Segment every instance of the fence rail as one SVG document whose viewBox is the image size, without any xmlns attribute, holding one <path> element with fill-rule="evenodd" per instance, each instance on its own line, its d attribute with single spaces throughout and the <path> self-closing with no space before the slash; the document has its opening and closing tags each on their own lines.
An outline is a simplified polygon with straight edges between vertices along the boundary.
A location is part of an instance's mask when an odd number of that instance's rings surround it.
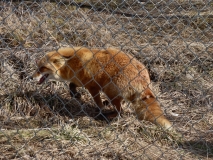
<svg viewBox="0 0 213 160">
<path fill-rule="evenodd" d="M 178 0 L 167 0 L 163 1 L 151 0 L 78 0 L 20 1 L 11 1 L 1 0 L 0 5 L 0 119 L 0 142 L 1 146 L 0 159 L 142 159 L 212 159 L 213 155 L 213 51 L 213 2 L 208 0 L 192 0 L 188 1 Z M 83 87 L 77 88 L 78 98 L 70 97 L 70 84 L 63 82 L 49 82 L 39 86 L 29 79 L 37 67 L 36 62 L 47 52 L 67 46 L 71 47 L 78 46 L 103 49 L 111 47 L 121 50 L 144 64 L 149 72 L 154 92 L 166 116 L 173 124 L 175 131 L 167 131 L 147 121 L 138 120 L 131 103 L 122 101 L 123 114 L 110 121 L 101 120 L 95 117 L 97 106 L 88 91 Z M 102 102 L 108 102 L 105 94 L 101 93 Z"/>
</svg>

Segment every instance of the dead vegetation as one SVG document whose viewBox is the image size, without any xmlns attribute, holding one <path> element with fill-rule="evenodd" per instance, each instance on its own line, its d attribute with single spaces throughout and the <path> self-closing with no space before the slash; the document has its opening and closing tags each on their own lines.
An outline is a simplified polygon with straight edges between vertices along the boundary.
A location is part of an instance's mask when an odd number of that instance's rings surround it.
<svg viewBox="0 0 213 160">
<path fill-rule="evenodd" d="M 85 4 L 81 1 L 77 1 L 76 5 L 72 4 L 49 2 L 29 2 L 15 3 L 1 1 L 0 32 L 0 127 L 1 159 L 52 159 L 64 159 L 68 158 L 77 159 L 87 158 L 100 159 L 171 159 L 209 159 L 213 157 L 213 138 L 213 113 L 212 108 L 213 96 L 213 76 L 212 13 L 213 3 L 206 4 L 202 1 L 193 1 L 189 4 L 185 1 L 149 1 L 144 2 L 130 1 L 123 3 L 119 0 L 107 2 L 107 5 L 103 3 L 97 3 L 88 0 Z M 141 122 L 137 120 L 131 108 L 131 104 L 124 102 L 123 107 L 125 111 L 124 115 L 108 123 L 104 121 L 97 120 L 98 114 L 94 112 L 96 107 L 90 96 L 84 89 L 79 89 L 82 95 L 82 100 L 72 99 L 69 94 L 68 84 L 51 82 L 41 86 L 34 84 L 27 78 L 35 67 L 35 61 L 45 52 L 63 46 L 112 47 L 120 48 L 133 55 L 147 66 L 150 72 L 155 92 L 167 116 L 173 122 L 177 132 L 169 133 L 147 122 Z"/>
</svg>

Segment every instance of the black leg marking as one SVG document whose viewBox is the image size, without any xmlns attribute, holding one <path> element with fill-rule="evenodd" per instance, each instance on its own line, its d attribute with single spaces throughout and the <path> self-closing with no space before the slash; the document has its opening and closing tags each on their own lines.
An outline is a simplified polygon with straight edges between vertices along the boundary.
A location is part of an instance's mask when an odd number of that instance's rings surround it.
<svg viewBox="0 0 213 160">
<path fill-rule="evenodd" d="M 70 83 L 69 85 L 70 93 L 71 97 L 74 98 L 80 99 L 81 98 L 81 94 L 77 92 L 76 87 L 77 87 L 74 83 Z"/>
</svg>

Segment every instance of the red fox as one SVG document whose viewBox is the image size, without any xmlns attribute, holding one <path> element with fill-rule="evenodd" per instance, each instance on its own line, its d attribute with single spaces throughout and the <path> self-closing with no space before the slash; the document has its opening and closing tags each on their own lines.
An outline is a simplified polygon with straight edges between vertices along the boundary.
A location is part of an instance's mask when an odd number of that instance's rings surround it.
<svg viewBox="0 0 213 160">
<path fill-rule="evenodd" d="M 164 116 L 159 104 L 154 95 L 151 89 L 150 83 L 150 79 L 148 71 L 143 64 L 130 55 L 114 48 L 102 49 L 104 50 L 96 49 L 90 49 L 82 47 L 75 47 L 73 48 L 61 48 L 55 51 L 50 52 L 40 59 L 37 64 L 38 68 L 35 72 L 32 77 L 37 80 L 39 84 L 43 83 L 49 79 L 54 79 L 54 80 L 71 82 L 71 88 L 74 87 L 75 94 L 76 92 L 75 87 L 85 87 L 89 91 L 97 105 L 101 109 L 105 108 L 100 96 L 100 91 L 105 93 L 113 106 L 115 106 L 118 114 L 122 111 L 121 106 L 121 101 L 124 99 L 131 102 L 139 120 L 147 120 L 170 130 L 172 127 L 171 123 Z"/>
</svg>

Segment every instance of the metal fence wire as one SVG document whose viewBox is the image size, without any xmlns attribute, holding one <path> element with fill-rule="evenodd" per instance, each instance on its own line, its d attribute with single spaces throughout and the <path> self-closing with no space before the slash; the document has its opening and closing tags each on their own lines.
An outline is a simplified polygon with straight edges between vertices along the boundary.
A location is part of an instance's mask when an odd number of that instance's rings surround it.
<svg viewBox="0 0 213 160">
<path fill-rule="evenodd" d="M 0 5 L 0 159 L 109 159 L 213 159 L 213 37 L 213 1 L 209 0 L 49 0 L 45 1 L 37 0 L 28 1 L 22 0 L 1 0 Z M 144 90 L 139 94 L 144 95 L 149 87 L 160 105 L 165 116 L 172 124 L 173 129 L 169 130 L 145 120 L 141 120 L 134 102 L 134 96 L 129 102 L 119 87 L 122 81 L 115 83 L 114 78 L 120 74 L 126 82 L 124 87 L 133 89 L 133 96 L 143 84 L 139 81 L 130 78 L 135 74 L 144 74 L 147 68 L 150 76 L 151 83 L 146 79 Z M 48 68 L 59 76 L 61 68 L 66 65 L 69 69 L 62 71 L 66 75 L 74 73 L 71 81 L 46 81 L 40 85 L 30 78 L 36 70 L 40 67 L 39 73 L 44 72 L 45 68 L 41 68 L 39 60 L 48 52 L 55 50 L 59 53 L 61 47 L 69 47 L 74 50 L 74 56 L 64 55 L 54 61 L 54 65 L 59 65 L 57 69 L 53 66 Z M 94 101 L 99 95 L 98 91 L 94 99 L 90 93 L 98 89 L 88 89 L 90 84 L 81 82 L 81 87 L 76 83 L 79 73 L 84 71 L 90 73 L 100 90 L 101 104 L 106 108 L 99 109 L 99 105 Z M 109 55 L 108 48 L 113 48 L 118 51 L 114 56 L 101 58 L 97 60 L 95 56 L 102 50 L 105 55 Z M 118 97 L 124 100 L 121 101 L 122 113 L 112 101 Z M 107 87 L 109 94 L 116 92 L 118 87 L 120 93 L 113 98 L 104 93 Z M 81 48 L 85 47 L 92 50 L 85 50 L 83 55 L 78 54 L 76 46 Z M 150 97 L 146 96 L 139 102 L 147 105 L 145 112 L 149 110 L 151 103 L 146 103 L 145 99 Z M 98 73 L 103 73 L 108 76 L 96 82 Z M 111 72 L 106 71 L 107 64 L 118 69 Z M 116 62 L 122 60 L 122 56 L 127 58 L 126 62 L 118 64 Z M 125 69 L 131 65 L 132 69 L 125 76 Z M 92 72 L 92 67 L 88 67 L 87 63 L 93 65 L 93 69 L 97 69 L 97 73 Z M 106 80 L 114 87 L 107 86 L 102 85 Z M 54 56 L 45 59 L 46 66 Z M 79 64 L 84 64 L 77 71 Z M 115 58 L 122 53 L 121 58 Z M 154 123 L 160 117 L 155 117 Z M 141 69 L 142 63 L 146 68 Z M 110 119 L 111 112 L 115 113 Z M 102 61 L 108 61 L 104 65 Z M 133 85 L 132 80 L 137 84 Z M 91 56 L 88 61 L 87 56 Z M 95 58 L 97 62 L 92 62 Z M 72 60 L 75 56 L 76 61 Z"/>
</svg>

